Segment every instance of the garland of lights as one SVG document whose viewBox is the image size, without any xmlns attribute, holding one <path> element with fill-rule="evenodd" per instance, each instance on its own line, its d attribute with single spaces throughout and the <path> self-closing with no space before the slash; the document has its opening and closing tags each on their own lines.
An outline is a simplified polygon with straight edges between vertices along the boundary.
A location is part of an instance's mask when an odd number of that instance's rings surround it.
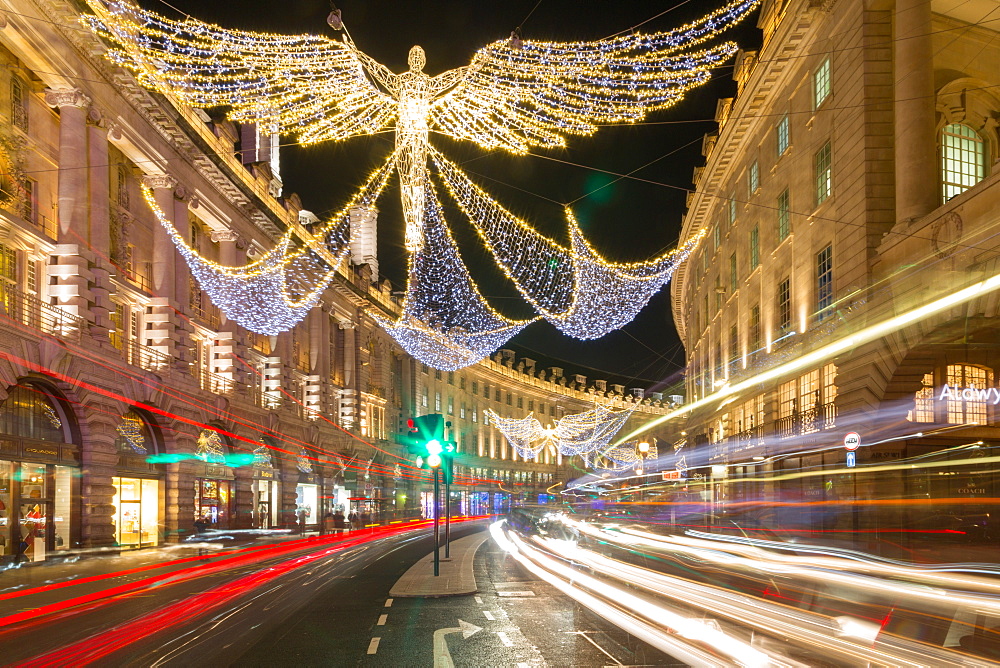
<svg viewBox="0 0 1000 668">
<path fill-rule="evenodd" d="M 490 307 L 477 288 L 459 254 L 457 246 L 444 221 L 442 208 L 431 183 L 425 178 L 424 244 L 418 251 L 410 255 L 407 289 L 400 318 L 394 322 L 372 311 L 371 316 L 412 356 L 437 369 L 457 370 L 485 358 L 531 322 L 508 319 Z"/>
<path fill-rule="evenodd" d="M 152 189 L 143 184 L 143 196 L 157 219 L 164 228 L 185 260 L 199 285 L 226 316 L 249 330 L 266 335 L 276 334 L 294 327 L 318 301 L 333 278 L 337 268 L 350 251 L 350 209 L 357 207 L 372 207 L 385 186 L 391 171 L 390 162 L 373 172 L 368 181 L 347 206 L 313 233 L 312 237 L 298 241 L 290 230 L 262 259 L 241 267 L 225 267 L 205 258 L 190 246 L 157 204 Z M 336 265 L 331 266 L 316 249 L 323 247 L 333 253 Z"/>
<path fill-rule="evenodd" d="M 268 469 L 273 468 L 273 462 L 270 450 L 266 445 L 262 444 L 253 450 L 253 467 L 258 468 L 263 468 Z"/>
<path fill-rule="evenodd" d="M 577 414 L 565 415 L 551 427 L 545 429 L 532 413 L 521 419 L 504 418 L 488 407 L 485 411 L 487 417 L 505 437 L 513 449 L 525 459 L 533 459 L 548 444 L 563 456 L 582 455 L 589 466 L 589 456 L 607 446 L 611 439 L 624 425 L 636 407 L 617 411 L 605 406 L 597 406 L 592 410 Z"/>
<path fill-rule="evenodd" d="M 607 263 L 586 241 L 571 211 L 566 209 L 571 245 L 565 248 L 536 232 L 525 222 L 507 211 L 473 183 L 457 166 L 436 151 L 432 151 L 432 158 L 450 193 L 478 232 L 502 270 L 526 299 L 550 322 L 563 332 L 580 339 L 598 338 L 629 323 L 649 300 L 671 277 L 678 264 L 688 257 L 706 233 L 703 229 L 680 247 L 650 261 L 624 264 Z"/>
<path fill-rule="evenodd" d="M 304 447 L 299 446 L 297 455 L 296 456 L 296 467 L 301 473 L 310 474 L 313 472 L 312 464 L 309 459 L 309 456 Z"/>
<path fill-rule="evenodd" d="M 712 70 L 737 51 L 734 43 L 692 50 L 747 16 L 761 0 L 736 0 L 702 18 L 669 32 L 633 33 L 596 41 L 567 43 L 500 40 L 477 51 L 470 64 L 432 77 L 424 73 L 425 55 L 419 45 L 410 49 L 408 70 L 398 75 L 356 48 L 345 29 L 342 42 L 315 35 L 290 36 L 230 30 L 189 18 L 177 21 L 149 12 L 126 0 L 86 0 L 94 14 L 82 20 L 112 44 L 107 57 L 134 72 L 140 84 L 196 107 L 226 106 L 233 121 L 257 123 L 263 130 L 294 135 L 304 144 L 368 135 L 394 127 L 396 150 L 345 210 L 311 238 L 299 239 L 289 233 L 259 261 L 243 268 L 222 267 L 201 257 L 188 246 L 157 207 L 148 188 L 143 192 L 202 287 L 227 316 L 255 333 L 274 334 L 292 328 L 320 298 L 349 249 L 349 208 L 373 205 L 393 168 L 399 177 L 407 249 L 411 252 L 407 298 L 398 321 L 375 317 L 412 355 L 438 369 L 458 369 L 484 358 L 530 322 L 505 319 L 485 302 L 472 282 L 447 231 L 426 170 L 430 154 L 449 189 L 505 273 L 540 314 L 565 333 L 583 339 L 594 339 L 629 322 L 670 277 L 701 237 L 689 238 L 682 247 L 648 263 L 609 264 L 587 243 L 568 209 L 570 244 L 567 249 L 543 237 L 498 205 L 428 144 L 430 130 L 485 147 L 523 155 L 532 147 L 565 147 L 567 135 L 591 135 L 601 124 L 634 122 L 678 102 L 692 88 L 709 80 Z"/>
</svg>

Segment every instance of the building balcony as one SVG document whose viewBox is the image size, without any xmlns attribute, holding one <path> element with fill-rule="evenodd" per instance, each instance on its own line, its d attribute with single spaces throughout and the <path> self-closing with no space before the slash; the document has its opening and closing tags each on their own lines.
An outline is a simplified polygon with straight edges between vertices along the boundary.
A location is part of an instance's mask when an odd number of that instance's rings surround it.
<svg viewBox="0 0 1000 668">
<path fill-rule="evenodd" d="M 109 338 L 112 346 L 120 351 L 126 362 L 149 371 L 159 371 L 170 367 L 171 357 L 159 351 L 124 337 L 118 331 L 110 331 Z"/>
<path fill-rule="evenodd" d="M 835 403 L 831 402 L 820 406 L 816 406 L 800 411 L 795 411 L 791 415 L 779 418 L 775 422 L 774 434 L 780 438 L 787 438 L 812 433 L 835 426 L 837 412 Z"/>
<path fill-rule="evenodd" d="M 21 291 L 11 284 L 0 280 L 0 302 L 12 320 L 33 329 L 49 334 L 57 335 L 75 342 L 79 342 L 81 333 L 86 325 L 85 319 L 55 306 L 46 303 L 37 297 Z"/>
</svg>

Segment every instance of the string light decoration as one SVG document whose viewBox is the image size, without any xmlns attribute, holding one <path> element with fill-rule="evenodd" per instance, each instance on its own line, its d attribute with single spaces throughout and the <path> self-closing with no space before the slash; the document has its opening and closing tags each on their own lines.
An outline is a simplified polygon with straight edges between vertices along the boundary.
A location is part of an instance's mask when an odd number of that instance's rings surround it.
<svg viewBox="0 0 1000 668">
<path fill-rule="evenodd" d="M 629 323 L 649 300 L 671 277 L 679 263 L 686 259 L 705 235 L 704 229 L 689 239 L 679 248 L 646 262 L 618 264 L 606 262 L 587 242 L 571 210 L 566 210 L 571 246 L 566 248 L 536 232 L 529 224 L 510 213 L 477 186 L 453 163 L 436 151 L 432 151 L 432 158 L 450 193 L 485 243 L 501 269 L 524 297 L 547 320 L 566 334 L 585 340 L 598 338 Z"/>
<path fill-rule="evenodd" d="M 197 458 L 207 463 L 217 463 L 222 464 L 226 463 L 225 452 L 225 446 L 218 432 L 206 429 L 201 431 L 197 440 L 197 449 L 195 454 Z"/>
<path fill-rule="evenodd" d="M 121 421 L 116 427 L 116 429 L 133 451 L 139 454 L 149 454 L 145 441 L 143 430 L 143 422 L 136 416 L 127 413 L 121 417 Z"/>
<path fill-rule="evenodd" d="M 47 419 L 53 428 L 58 429 L 62 429 L 62 422 L 53 407 L 42 402 L 41 408 Z"/>
<path fill-rule="evenodd" d="M 299 446 L 297 455 L 296 456 L 296 468 L 302 473 L 311 474 L 313 471 L 312 464 L 310 461 L 309 456 L 304 447 Z"/>
<path fill-rule="evenodd" d="M 445 222 L 442 209 L 432 184 L 425 178 L 425 212 L 423 217 L 424 243 L 419 251 L 410 255 L 407 287 L 401 317 L 393 321 L 373 312 L 369 313 L 409 354 L 434 368 L 451 371 L 470 365 L 489 355 L 533 320 L 519 321 L 508 319 L 490 307 L 471 278 Z"/>
<path fill-rule="evenodd" d="M 587 463 L 590 455 L 606 447 L 615 434 L 622 428 L 636 407 L 618 411 L 606 406 L 596 406 L 592 410 L 577 414 L 565 415 L 548 428 L 543 428 L 532 412 L 522 419 L 505 418 L 488 408 L 484 411 L 515 451 L 525 459 L 533 459 L 549 444 L 559 453 L 564 456 L 582 455 Z"/>
<path fill-rule="evenodd" d="M 265 444 L 261 444 L 253 450 L 253 462 L 252 464 L 254 468 L 273 468 L 273 462 L 270 449 Z"/>
<path fill-rule="evenodd" d="M 330 25 L 343 31 L 342 41 L 314 35 L 294 36 L 231 30 L 192 19 L 173 20 L 145 10 L 128 0 L 86 0 L 93 13 L 82 20 L 111 43 L 108 58 L 134 72 L 140 84 L 196 107 L 228 107 L 231 121 L 257 123 L 264 131 L 294 135 L 302 145 L 395 130 L 395 151 L 362 192 L 374 202 L 391 170 L 398 174 L 405 227 L 405 246 L 411 253 L 407 305 L 396 322 L 377 319 L 414 356 L 439 369 L 455 370 L 485 357 L 531 321 L 510 321 L 497 313 L 482 299 L 450 244 L 428 176 L 427 159 L 433 157 L 445 183 L 505 273 L 542 316 L 565 333 L 584 339 L 596 338 L 627 323 L 664 284 L 701 237 L 689 239 L 678 250 L 646 263 L 610 264 L 588 245 L 570 211 L 566 211 L 571 243 L 565 248 L 539 235 L 474 186 L 461 171 L 430 148 L 430 132 L 523 156 L 532 148 L 565 148 L 567 136 L 590 136 L 603 124 L 634 122 L 680 101 L 689 90 L 708 81 L 714 68 L 736 53 L 736 43 L 701 46 L 754 11 L 761 0 L 738 0 L 675 30 L 645 34 L 636 32 L 590 42 L 543 42 L 501 39 L 478 51 L 469 64 L 432 77 L 423 72 L 426 56 L 419 45 L 409 50 L 409 70 L 398 75 L 357 48 L 339 18 Z M 330 238 L 297 239 L 288 234 L 262 260 L 243 268 L 221 267 L 198 256 L 168 227 L 198 282 L 227 316 L 256 333 L 272 334 L 292 328 L 318 300 L 337 269 L 323 261 L 319 242 L 329 247 L 339 265 L 347 251 L 341 216 L 328 230 Z M 456 271 L 443 288 L 425 285 L 428 276 L 442 277 L 448 269 Z M 433 271 L 425 247 L 447 252 Z M 453 301 L 445 309 L 439 305 L 445 296 Z"/>
<path fill-rule="evenodd" d="M 391 173 L 391 164 L 387 163 L 373 173 L 362 188 L 341 211 L 312 233 L 311 238 L 298 239 L 292 231 L 285 234 L 274 247 L 259 260 L 241 267 L 228 267 L 206 259 L 190 246 L 155 201 L 153 190 L 144 184 L 142 190 L 144 199 L 187 263 L 199 285 L 226 316 L 249 330 L 266 335 L 278 334 L 295 326 L 318 301 L 333 278 L 338 266 L 350 253 L 350 209 L 357 207 L 372 207 L 383 190 Z M 316 248 L 328 249 L 334 256 L 336 265 L 330 265 Z"/>
</svg>

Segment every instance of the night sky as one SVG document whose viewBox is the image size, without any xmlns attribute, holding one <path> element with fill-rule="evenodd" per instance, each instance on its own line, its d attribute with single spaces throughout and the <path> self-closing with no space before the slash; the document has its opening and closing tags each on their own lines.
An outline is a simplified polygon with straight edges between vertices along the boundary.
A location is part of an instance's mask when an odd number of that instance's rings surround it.
<svg viewBox="0 0 1000 668">
<path fill-rule="evenodd" d="M 713 82 L 691 92 L 684 101 L 635 125 L 605 127 L 591 137 L 570 138 L 566 150 L 536 150 L 525 158 L 486 152 L 471 143 L 459 143 L 432 133 L 430 140 L 502 204 L 551 237 L 567 242 L 563 204 L 570 203 L 592 245 L 612 261 L 638 261 L 661 253 L 677 243 L 694 166 L 702 164 L 701 138 L 716 127 L 712 120 L 717 99 L 735 94 L 731 61 L 717 71 Z M 642 31 L 668 30 L 722 6 L 726 0 L 672 0 L 668 2 L 612 2 L 592 0 L 453 0 L 408 3 L 402 0 L 341 0 L 337 5 L 356 45 L 397 73 L 405 70 L 408 48 L 419 43 L 427 53 L 426 73 L 432 75 L 467 64 L 478 47 L 507 36 L 520 25 L 524 39 L 569 41 L 600 39 L 643 23 Z M 544 321 L 529 326 L 506 346 L 547 366 L 558 365 L 587 376 L 655 390 L 677 380 L 685 357 L 671 319 L 669 289 L 666 285 L 630 325 L 591 342 L 569 338 Z M 373 168 L 381 164 L 393 147 L 392 133 L 309 147 L 287 146 L 282 149 L 282 174 L 286 193 L 297 192 L 307 208 L 321 217 L 341 207 Z M 293 34 L 312 33 L 337 36 L 325 23 L 330 7 L 326 0 L 245 0 L 207 3 L 202 0 L 142 0 L 143 7 L 176 18 L 174 8 L 200 19 L 233 28 Z M 502 277 L 467 223 L 445 196 L 446 214 L 471 272 L 494 307 L 510 317 L 527 317 L 532 313 L 508 281 Z M 379 202 L 379 271 L 400 291 L 405 285 L 405 255 L 397 188 L 393 183 Z M 758 49 L 760 38 L 755 15 L 720 39 L 733 39 L 744 48 Z M 615 179 L 632 171 L 633 178 Z"/>
</svg>

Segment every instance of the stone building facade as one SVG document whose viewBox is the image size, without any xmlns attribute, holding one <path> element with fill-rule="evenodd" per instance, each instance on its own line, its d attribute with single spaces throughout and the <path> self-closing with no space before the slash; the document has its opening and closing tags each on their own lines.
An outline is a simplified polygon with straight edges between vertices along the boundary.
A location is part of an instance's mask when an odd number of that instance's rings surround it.
<svg viewBox="0 0 1000 668">
<path fill-rule="evenodd" d="M 534 367 L 505 353 L 455 374 L 438 375 L 407 356 L 366 314 L 372 309 L 395 314 L 400 306 L 378 274 L 370 239 L 339 272 L 323 300 L 295 330 L 274 337 L 258 336 L 227 320 L 210 302 L 142 198 L 141 185 L 151 188 L 159 207 L 195 250 L 222 265 L 239 265 L 259 257 L 287 229 L 316 221 L 295 195 L 283 197 L 274 139 L 141 89 L 129 74 L 106 61 L 102 42 L 80 26 L 78 4 L 63 0 L 15 0 L 0 16 L 0 352 L 0 556 L 36 560 L 76 547 L 145 547 L 179 539 L 190 532 L 198 515 L 225 529 L 318 525 L 326 511 L 338 506 L 384 518 L 419 515 L 430 480 L 392 440 L 399 423 L 409 416 L 439 411 L 449 415 L 460 450 L 456 510 L 469 513 L 498 511 L 512 503 L 532 500 L 574 475 L 570 462 L 552 459 L 518 461 L 481 417 L 487 404 L 514 412 L 587 410 L 596 400 L 638 407 L 633 420 L 647 419 L 666 410 L 660 401 Z M 372 212 L 356 212 L 363 226 Z"/>
<path fill-rule="evenodd" d="M 707 229 L 706 240 L 671 285 L 675 322 L 687 350 L 687 397 L 695 402 L 733 385 L 743 388 L 722 402 L 707 402 L 672 429 L 684 431 L 719 499 L 735 501 L 781 494 L 805 500 L 886 496 L 942 498 L 994 494 L 995 477 L 975 472 L 965 446 L 997 438 L 993 400 L 979 395 L 947 396 L 944 387 L 990 391 L 995 387 L 998 294 L 990 280 L 998 272 L 996 231 L 1000 216 L 998 120 L 1000 116 L 1000 44 L 996 2 L 951 3 L 937 0 L 769 0 L 761 6 L 762 46 L 758 52 L 740 52 L 735 69 L 737 96 L 718 102 L 718 131 L 704 138 L 705 165 L 697 168 L 682 237 Z M 905 475 L 891 463 L 926 456 L 951 463 L 953 474 Z M 864 445 L 853 458 L 861 472 L 847 477 L 844 436 L 857 431 Z M 770 485 L 752 481 L 795 471 L 812 473 Z M 877 474 L 863 471 L 875 463 L 889 466 Z M 738 385 L 757 376 L 760 383 Z"/>
</svg>

